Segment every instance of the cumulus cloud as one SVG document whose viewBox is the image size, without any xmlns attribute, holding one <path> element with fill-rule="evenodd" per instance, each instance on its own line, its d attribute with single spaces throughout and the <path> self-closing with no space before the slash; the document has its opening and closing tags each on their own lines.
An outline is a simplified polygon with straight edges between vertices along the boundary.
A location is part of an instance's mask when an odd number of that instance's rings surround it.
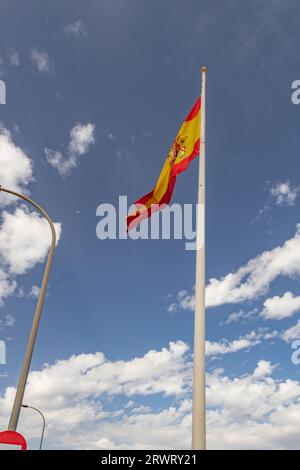
<svg viewBox="0 0 300 470">
<path fill-rule="evenodd" d="M 50 59 L 48 54 L 44 51 L 33 48 L 30 53 L 30 56 L 33 63 L 38 72 L 43 73 L 50 72 L 52 68 Z"/>
<path fill-rule="evenodd" d="M 79 157 L 86 154 L 89 150 L 90 146 L 95 143 L 95 137 L 94 133 L 95 129 L 95 125 L 90 123 L 86 124 L 77 123 L 71 130 L 70 135 L 70 140 L 68 148 L 67 157 L 63 157 L 61 152 L 46 148 L 44 150 L 46 159 L 53 167 L 57 169 L 61 176 L 66 176 L 70 174 L 71 170 L 77 166 Z"/>
<path fill-rule="evenodd" d="M 167 442 L 171 434 L 175 436 L 177 430 L 172 425 L 178 412 L 177 405 L 154 415 L 150 408 L 142 403 L 136 404 L 133 400 L 155 394 L 160 394 L 184 401 L 190 383 L 191 365 L 188 345 L 181 341 L 170 343 L 168 347 L 160 350 L 150 350 L 144 356 L 126 360 L 109 361 L 101 351 L 93 354 L 82 354 L 58 361 L 52 365 L 45 365 L 42 371 L 31 371 L 26 392 L 25 401 L 33 403 L 45 412 L 48 438 L 57 447 L 65 445 L 66 434 L 72 433 L 73 444 L 67 443 L 79 448 L 85 448 L 88 444 L 82 438 L 82 430 L 84 435 L 92 434 L 89 445 L 93 448 L 103 448 L 111 444 L 129 446 L 134 443 L 128 432 L 130 428 L 145 430 L 152 422 L 157 431 L 160 421 L 163 427 L 170 428 L 161 442 L 160 446 Z M 0 398 L 0 411 L 2 424 L 7 421 L 15 392 L 10 386 Z M 120 401 L 120 396 L 131 397 L 132 406 L 111 411 L 103 409 L 103 403 L 111 403 L 115 397 Z M 155 433 L 150 431 L 143 445 L 141 436 L 136 438 L 139 447 L 151 445 L 151 439 L 156 444 Z M 23 421 L 29 434 L 34 436 L 36 432 L 27 421 Z M 185 406 L 181 405 L 181 414 L 186 414 Z M 180 442 L 179 436 L 174 442 L 179 446 Z"/>
<path fill-rule="evenodd" d="M 16 276 L 22 274 L 44 260 L 47 254 L 50 243 L 50 231 L 47 221 L 36 213 L 31 211 L 24 204 L 12 212 L 4 211 L 1 215 L 2 219 L 0 223 L 0 306 L 3 306 L 4 299 L 14 294 L 18 296 L 24 295 L 21 288 L 17 290 Z M 34 181 L 32 161 L 24 151 L 14 143 L 10 131 L 0 124 L 0 181 L 3 187 L 25 194 L 29 193 L 27 186 L 30 182 Z M 0 207 L 2 207 L 19 202 L 19 198 L 0 192 Z M 61 224 L 57 223 L 55 225 L 58 241 L 61 233 Z"/>
<path fill-rule="evenodd" d="M 266 319 L 271 319 L 280 320 L 291 316 L 300 310 L 300 296 L 295 296 L 290 292 L 286 292 L 282 297 L 276 296 L 266 299 L 264 303 L 264 308 L 260 315 Z"/>
<path fill-rule="evenodd" d="M 42 262 L 45 258 L 51 241 L 51 235 L 47 221 L 34 212 L 30 212 L 25 206 L 16 209 L 14 213 L 4 211 L 2 216 L 3 220 L 0 229 L 0 243 L 1 249 L 0 258 L 2 266 L 5 266 L 7 270 L 10 274 L 23 274 L 29 269 L 35 266 L 38 262 Z M 57 235 L 57 240 L 59 240 L 62 225 L 56 222 L 55 227 Z"/>
<path fill-rule="evenodd" d="M 36 213 L 31 211 L 25 206 L 21 206 L 11 213 L 6 210 L 2 213 L 2 221 L 0 227 L 0 306 L 3 306 L 4 299 L 10 296 L 16 292 L 17 284 L 15 279 L 17 275 L 23 274 L 37 264 L 43 261 L 47 255 L 51 240 L 51 235 L 47 221 Z M 61 233 L 61 223 L 55 223 L 55 227 L 58 241 Z"/>
<path fill-rule="evenodd" d="M 295 236 L 288 240 L 282 245 L 260 254 L 251 260 L 245 265 L 219 279 L 213 278 L 210 279 L 206 288 L 206 307 L 213 307 L 228 304 L 235 304 L 250 300 L 256 299 L 260 296 L 265 295 L 268 291 L 272 282 L 279 276 L 286 276 L 291 278 L 300 274 L 300 224 L 297 224 Z M 176 305 L 171 306 L 174 312 L 177 306 L 179 309 L 194 310 L 194 295 L 182 290 L 178 295 Z"/>
<path fill-rule="evenodd" d="M 289 342 L 294 341 L 292 340 L 300 339 L 300 321 L 299 319 L 297 323 L 281 333 L 281 337 L 284 341 Z"/>
<path fill-rule="evenodd" d="M 281 246 L 275 248 L 269 251 L 266 251 L 252 259 L 245 265 L 241 267 L 236 271 L 228 274 L 220 279 L 210 279 L 209 283 L 206 289 L 207 306 L 215 306 L 230 303 L 239 303 L 248 300 L 254 299 L 268 292 L 271 283 L 279 276 L 286 276 L 291 277 L 300 274 L 300 225 L 298 223 L 294 237 L 288 240 Z"/>
<path fill-rule="evenodd" d="M 85 125 L 78 123 L 72 128 L 70 135 L 71 137 L 69 148 L 70 155 L 79 156 L 85 154 L 88 150 L 91 144 L 95 143 L 94 131 L 96 126 L 90 123 Z"/>
<path fill-rule="evenodd" d="M 15 280 L 10 278 L 10 277 L 7 272 L 5 272 L 0 266 L 0 307 L 3 306 L 3 299 L 13 294 L 17 286 L 17 284 Z"/>
<path fill-rule="evenodd" d="M 300 188 L 291 184 L 289 180 L 284 182 L 280 182 L 270 187 L 270 193 L 271 195 L 275 200 L 276 205 L 281 206 L 293 206 L 299 194 Z"/>
<path fill-rule="evenodd" d="M 22 193 L 26 193 L 26 187 L 33 179 L 33 168 L 32 161 L 24 152 L 24 151 L 13 142 L 11 134 L 8 129 L 0 126 L 0 180 L 2 186 Z M 4 193 L 0 193 L 0 206 L 11 204 L 16 202 L 16 197 L 8 195 Z"/>
<path fill-rule="evenodd" d="M 3 299 L 13 294 L 16 290 L 17 284 L 15 280 L 15 275 L 20 274 L 31 268 L 37 263 L 44 259 L 49 245 L 49 229 L 45 220 L 40 218 L 37 214 L 32 213 L 23 207 L 10 214 L 7 210 L 2 213 L 2 221 L 0 227 L 0 305 L 3 305 Z M 3 187 L 11 189 L 24 194 L 28 194 L 28 184 L 34 180 L 33 175 L 33 166 L 32 161 L 26 153 L 13 142 L 12 136 L 9 130 L 2 126 L 0 128 L 0 180 Z M 0 206 L 4 207 L 18 202 L 18 198 L 1 192 L 0 195 Z M 58 236 L 60 235 L 60 225 L 56 224 Z"/>
<path fill-rule="evenodd" d="M 275 380 L 271 375 L 275 366 L 266 361 L 261 359 L 253 373 L 232 378 L 225 376 L 223 372 L 208 375 L 208 385 L 207 396 L 210 409 L 208 413 L 208 437 L 209 447 L 214 449 L 299 449 L 298 429 L 298 421 L 300 414 L 300 382 L 288 379 L 284 380 Z"/>
<path fill-rule="evenodd" d="M 272 365 L 270 361 L 262 360 L 260 360 L 257 365 L 256 369 L 254 370 L 253 377 L 255 378 L 259 378 L 271 375 L 273 370 L 276 367 Z"/>
<path fill-rule="evenodd" d="M 280 182 L 273 184 L 269 181 L 265 182 L 264 189 L 268 194 L 268 200 L 260 210 L 259 210 L 257 215 L 252 219 L 251 224 L 252 225 L 258 222 L 262 219 L 269 217 L 271 221 L 271 215 L 274 204 L 280 207 L 289 207 L 294 206 L 299 195 L 300 190 L 300 186 L 296 186 L 292 184 L 289 180 L 284 182 Z"/>
<path fill-rule="evenodd" d="M 78 37 L 86 34 L 86 32 L 84 24 L 81 20 L 76 20 L 78 21 L 71 22 L 67 24 L 64 28 L 64 30 L 65 34 L 74 36 Z"/>
<path fill-rule="evenodd" d="M 102 352 L 74 356 L 51 365 L 45 365 L 42 370 L 31 372 L 24 401 L 34 404 L 44 412 L 47 422 L 47 435 L 45 443 L 47 448 L 89 449 L 190 449 L 191 427 L 191 390 L 192 368 L 188 345 L 178 340 L 159 351 L 151 350 L 141 357 L 123 361 L 109 361 Z M 294 379 L 279 380 L 272 377 L 275 366 L 262 358 L 253 371 L 234 377 L 227 376 L 224 370 L 219 369 L 207 374 L 207 424 L 209 449 L 234 449 L 299 448 L 300 390 L 300 383 Z M 38 417 L 23 410 L 21 416 L 19 430 L 26 435 L 38 438 L 39 432 Z M 0 398 L 0 411 L 3 428 L 7 422 L 15 392 L 14 388 L 8 387 Z M 146 405 L 144 401 L 148 394 L 161 393 L 169 397 L 170 402 L 158 409 Z M 126 397 L 130 397 L 129 406 Z M 169 379 L 173 384 L 170 388 Z"/>
<path fill-rule="evenodd" d="M 86 398 L 103 394 L 111 396 L 123 394 L 127 396 L 142 395 L 148 395 L 156 393 L 162 393 L 167 396 L 171 395 L 178 396 L 184 393 L 186 386 L 184 379 L 187 366 L 185 358 L 189 348 L 185 343 L 179 341 L 170 343 L 168 348 L 164 348 L 160 351 L 150 350 L 141 358 L 136 358 L 126 361 L 108 361 L 103 353 L 85 354 L 71 357 L 67 360 L 58 361 L 53 366 L 46 366 L 42 372 L 33 372 L 30 377 L 29 384 L 29 391 L 31 398 L 38 399 L 41 393 L 44 399 L 53 395 L 60 396 L 76 395 Z"/>
<path fill-rule="evenodd" d="M 231 342 L 226 339 L 221 340 L 220 342 L 216 342 L 206 341 L 206 352 L 207 356 L 216 356 L 231 353 L 237 352 L 243 349 L 248 349 L 260 343 L 260 336 L 254 331 L 253 331 L 245 336 Z"/>
</svg>

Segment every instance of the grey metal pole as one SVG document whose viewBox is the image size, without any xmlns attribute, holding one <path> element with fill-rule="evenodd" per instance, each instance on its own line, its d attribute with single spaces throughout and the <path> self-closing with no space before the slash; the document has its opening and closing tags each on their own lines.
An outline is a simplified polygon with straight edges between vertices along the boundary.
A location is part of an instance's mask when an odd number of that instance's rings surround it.
<svg viewBox="0 0 300 470">
<path fill-rule="evenodd" d="M 20 405 L 24 408 L 27 408 L 32 409 L 38 412 L 41 416 L 43 421 L 43 425 L 41 437 L 40 441 L 39 450 L 42 450 L 43 441 L 45 432 L 46 423 L 45 418 L 43 414 L 38 408 L 24 404 Z"/>
<path fill-rule="evenodd" d="M 201 70 L 202 74 L 201 113 L 200 147 L 199 164 L 198 206 L 196 268 L 195 299 L 194 334 L 194 362 L 193 385 L 192 424 L 192 450 L 206 450 L 206 412 L 205 367 L 205 116 L 206 94 L 206 73 L 207 69 L 204 65 Z"/>
<path fill-rule="evenodd" d="M 44 209 L 30 198 L 19 193 L 2 187 L 0 185 L 0 191 L 14 195 L 24 200 L 36 208 L 47 220 L 51 229 L 52 239 L 46 265 L 37 304 L 35 312 L 30 335 L 20 376 L 14 403 L 9 423 L 8 430 L 16 431 L 17 427 L 24 394 L 34 348 L 42 309 L 49 275 L 56 243 L 56 234 L 54 224 Z"/>
</svg>

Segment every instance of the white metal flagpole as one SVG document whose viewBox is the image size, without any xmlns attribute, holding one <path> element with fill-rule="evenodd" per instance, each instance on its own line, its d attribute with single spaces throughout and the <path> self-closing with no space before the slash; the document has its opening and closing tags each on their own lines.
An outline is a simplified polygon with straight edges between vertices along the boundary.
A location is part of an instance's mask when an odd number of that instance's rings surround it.
<svg viewBox="0 0 300 470">
<path fill-rule="evenodd" d="M 193 386 L 192 425 L 192 450 L 206 450 L 206 419 L 205 366 L 205 111 L 206 89 L 206 73 L 207 69 L 204 65 L 201 69 L 202 75 L 201 107 L 200 142 L 199 169 L 198 197 L 197 238 L 196 265 L 195 302 L 194 333 L 194 363 Z"/>
</svg>

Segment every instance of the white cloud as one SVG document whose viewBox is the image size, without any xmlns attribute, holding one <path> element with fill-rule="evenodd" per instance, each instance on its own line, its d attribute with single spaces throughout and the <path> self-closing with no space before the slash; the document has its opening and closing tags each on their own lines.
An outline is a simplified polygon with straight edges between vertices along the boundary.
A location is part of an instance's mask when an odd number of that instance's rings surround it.
<svg viewBox="0 0 300 470">
<path fill-rule="evenodd" d="M 17 289 L 17 284 L 15 277 L 34 267 L 38 263 L 43 261 L 46 256 L 50 243 L 50 231 L 47 221 L 39 216 L 36 212 L 31 212 L 24 204 L 11 213 L 6 210 L 1 214 L 2 218 L 0 226 L 0 306 L 2 306 L 5 298 L 14 294 L 22 297 L 24 293 L 22 289 Z M 27 188 L 28 184 L 33 181 L 32 160 L 13 142 L 11 134 L 6 128 L 0 125 L 0 181 L 4 188 L 11 189 L 24 194 L 30 193 Z M 6 206 L 10 204 L 15 204 L 21 200 L 16 197 L 0 192 L 0 206 Z M 57 240 L 59 240 L 61 229 L 61 225 L 56 223 Z"/>
<path fill-rule="evenodd" d="M 216 342 L 206 341 L 206 356 L 215 356 L 238 352 L 243 349 L 248 349 L 260 343 L 262 334 L 253 331 L 248 334 L 244 336 L 230 342 L 226 339 L 221 340 L 220 342 Z"/>
<path fill-rule="evenodd" d="M 28 293 L 28 297 L 31 298 L 38 298 L 40 291 L 40 287 L 39 287 L 35 285 L 34 284 L 31 288 L 30 292 Z"/>
<path fill-rule="evenodd" d="M 42 262 L 46 256 L 51 240 L 51 233 L 47 221 L 34 212 L 30 212 L 27 208 L 23 207 L 17 208 L 13 214 L 6 211 L 2 213 L 3 221 L 0 227 L 0 243 L 1 249 L 0 258 L 2 266 L 5 266 L 8 272 L 13 275 L 22 274 L 29 269 L 34 267 L 37 263 Z M 58 241 L 61 233 L 61 224 L 56 223 L 55 227 Z"/>
<path fill-rule="evenodd" d="M 285 380 L 276 380 L 270 376 L 275 366 L 264 360 L 259 362 L 253 374 L 244 375 L 240 377 L 229 378 L 220 373 L 208 375 L 208 386 L 207 395 L 210 408 L 208 415 L 208 426 L 209 434 L 208 439 L 209 447 L 215 449 L 299 449 L 299 440 L 297 436 L 299 432 L 300 398 L 300 383 L 289 379 Z"/>
<path fill-rule="evenodd" d="M 235 323 L 241 321 L 243 322 L 257 318 L 258 310 L 257 308 L 256 308 L 249 311 L 240 310 L 229 314 L 226 320 L 220 323 L 221 325 Z"/>
<path fill-rule="evenodd" d="M 219 279 L 211 278 L 206 288 L 206 306 L 209 307 L 219 306 L 225 304 L 235 304 L 254 299 L 267 293 L 271 284 L 277 277 L 282 276 L 292 277 L 300 275 L 300 224 L 297 224 L 294 237 L 286 241 L 283 245 L 276 247 L 269 251 L 264 252 L 252 259 L 245 265 Z M 194 310 L 194 294 L 189 294 L 185 291 L 180 291 L 185 293 L 179 296 L 177 304 L 179 308 L 190 310 Z M 171 308 L 175 309 L 175 305 Z"/>
<path fill-rule="evenodd" d="M 292 340 L 300 339 L 300 320 L 298 320 L 298 322 L 294 325 L 281 333 L 281 337 L 284 341 L 289 342 L 294 341 Z"/>
<path fill-rule="evenodd" d="M 41 73 L 50 72 L 52 68 L 49 56 L 45 51 L 42 51 L 35 48 L 33 48 L 30 53 L 31 59 L 37 70 Z"/>
<path fill-rule="evenodd" d="M 190 294 L 185 290 L 181 290 L 177 295 L 177 297 L 176 302 L 174 302 L 167 306 L 166 310 L 171 313 L 175 312 L 179 310 L 194 310 L 195 304 L 195 298 L 194 293 Z"/>
<path fill-rule="evenodd" d="M 79 157 L 87 153 L 89 150 L 90 145 L 95 144 L 95 137 L 94 133 L 95 129 L 95 125 L 90 123 L 86 124 L 77 123 L 71 130 L 70 135 L 70 140 L 68 148 L 67 156 L 65 159 L 61 153 L 47 148 L 44 149 L 45 153 L 46 159 L 53 167 L 57 169 L 62 176 L 66 176 L 70 174 L 71 170 L 77 166 Z"/>
<path fill-rule="evenodd" d="M 170 343 L 168 348 L 148 351 L 144 356 L 122 361 L 110 361 L 100 352 L 93 354 L 82 354 L 59 361 L 52 365 L 45 365 L 41 371 L 31 372 L 24 401 L 29 404 L 33 403 L 45 413 L 47 424 L 47 440 L 57 447 L 66 445 L 66 436 L 72 434 L 73 445 L 70 440 L 67 444 L 80 448 L 102 448 L 113 442 L 114 447 L 119 445 L 112 441 L 118 441 L 126 446 L 137 443 L 138 447 L 154 445 L 158 440 L 154 433 L 160 426 L 167 431 L 161 442 L 160 447 L 170 440 L 170 434 L 175 437 L 176 429 L 173 425 L 178 417 L 177 405 L 157 414 L 151 413 L 151 409 L 139 401 L 139 407 L 135 402 L 130 406 L 119 408 L 115 411 L 104 410 L 102 404 L 107 400 L 110 404 L 115 397 L 143 397 L 158 393 L 166 396 L 184 400 L 179 413 L 186 414 L 184 398 L 189 387 L 190 363 L 187 345 L 181 341 Z M 5 423 L 8 418 L 15 390 L 9 387 L 0 399 L 1 422 Z M 35 436 L 37 432 L 34 421 L 25 416 L 23 411 L 20 427 L 22 431 L 22 420 L 27 429 L 26 433 Z M 129 430 L 137 430 L 141 427 L 141 435 L 137 434 L 135 439 Z M 150 433 L 143 444 L 144 435 Z M 174 442 L 180 445 L 179 436 Z M 151 424 L 155 427 L 155 431 L 151 432 Z"/>
<path fill-rule="evenodd" d="M 61 153 L 62 152 L 52 150 L 52 149 L 45 148 L 44 150 L 46 159 L 53 167 L 57 168 L 59 172 L 63 175 L 68 174 L 73 167 L 76 166 L 76 161 L 69 159 L 65 160 Z"/>
<path fill-rule="evenodd" d="M 21 148 L 16 145 L 12 140 L 11 134 L 6 128 L 2 127 L 0 130 L 0 177 L 1 185 L 5 188 L 13 189 L 18 192 L 26 193 L 26 186 L 33 180 L 32 161 L 24 152 Z M 4 193 L 0 193 L 0 207 L 17 202 L 15 197 Z"/>
<path fill-rule="evenodd" d="M 19 52 L 17 50 L 13 49 L 10 49 L 8 53 L 8 59 L 10 63 L 11 66 L 16 67 L 20 65 L 20 61 Z"/>
<path fill-rule="evenodd" d="M 178 309 L 177 303 L 173 303 L 171 304 L 166 308 L 169 313 L 172 313 L 177 311 Z"/>
<path fill-rule="evenodd" d="M 4 325 L 7 326 L 11 327 L 14 326 L 15 322 L 15 318 L 10 314 L 8 314 L 7 316 L 6 314 L 5 321 Z"/>
<path fill-rule="evenodd" d="M 0 267 L 0 307 L 3 306 L 3 299 L 11 295 L 15 290 L 17 286 L 17 285 L 16 281 L 10 278 L 8 274 Z"/>
<path fill-rule="evenodd" d="M 289 181 L 284 181 L 286 182 L 280 182 L 270 188 L 270 193 L 271 195 L 275 200 L 276 205 L 281 206 L 293 206 L 299 194 L 300 188 L 292 185 Z"/>
<path fill-rule="evenodd" d="M 272 365 L 270 361 L 262 360 L 260 360 L 257 365 L 256 369 L 254 370 L 253 377 L 255 378 L 259 378 L 271 375 L 273 370 L 275 366 Z"/>
<path fill-rule="evenodd" d="M 31 372 L 26 393 L 25 402 L 34 404 L 44 412 L 47 423 L 46 448 L 83 449 L 190 449 L 191 431 L 191 391 L 192 367 L 186 344 L 178 341 L 159 351 L 150 351 L 142 357 L 124 361 L 110 361 L 101 353 L 81 354 L 45 367 L 39 371 Z M 295 380 L 273 379 L 272 374 L 275 367 L 268 361 L 261 359 L 254 371 L 240 376 L 228 377 L 222 368 L 207 374 L 207 413 L 208 449 L 264 449 L 299 448 L 300 390 L 300 383 Z M 19 429 L 25 436 L 40 437 L 39 417 L 22 409 Z M 14 388 L 8 387 L 0 399 L 1 422 L 4 428 L 9 416 L 15 392 Z M 143 397 L 159 392 L 164 394 L 174 401 L 155 410 L 143 402 Z M 127 396 L 135 398 L 128 405 Z M 174 382 L 171 389 L 167 380 Z M 125 400 L 122 405 L 122 395 Z"/>
<path fill-rule="evenodd" d="M 33 372 L 30 377 L 29 384 L 29 391 L 31 399 L 38 400 L 40 395 L 46 399 L 54 394 L 56 397 L 71 396 L 75 394 L 83 398 L 104 394 L 112 396 L 123 394 L 127 396 L 142 395 L 149 395 L 155 393 L 162 393 L 167 396 L 172 395 L 179 396 L 184 393 L 186 386 L 184 381 L 187 365 L 184 358 L 188 351 L 188 347 L 184 342 L 170 342 L 169 348 L 164 348 L 160 351 L 151 350 L 142 357 L 126 361 L 108 361 L 103 353 L 85 354 L 71 357 L 67 360 L 59 361 L 51 366 L 46 366 L 42 372 Z"/>
<path fill-rule="evenodd" d="M 85 125 L 77 123 L 72 129 L 70 134 L 71 138 L 69 146 L 69 151 L 70 155 L 79 156 L 85 154 L 88 150 L 91 144 L 95 143 L 94 131 L 96 126 L 90 123 Z"/>
<path fill-rule="evenodd" d="M 2 327 L 10 327 L 14 326 L 15 322 L 15 318 L 10 314 L 6 314 L 2 320 L 0 316 L 0 330 L 1 328 Z"/>
<path fill-rule="evenodd" d="M 251 224 L 252 225 L 260 221 L 261 219 L 269 217 L 271 220 L 271 212 L 274 204 L 281 207 L 287 207 L 294 206 L 300 191 L 300 186 L 296 186 L 291 184 L 291 182 L 287 180 L 287 181 L 274 184 L 272 185 L 269 180 L 265 183 L 264 190 L 266 190 L 271 197 L 269 197 L 269 201 L 265 203 L 263 207 L 259 211 L 257 215 L 252 219 Z"/>
<path fill-rule="evenodd" d="M 64 28 L 64 30 L 67 35 L 71 35 L 76 36 L 78 37 L 86 34 L 86 32 L 84 24 L 81 20 L 76 20 L 78 21 L 71 22 L 67 24 Z"/>
<path fill-rule="evenodd" d="M 0 180 L 3 187 L 27 194 L 28 192 L 26 186 L 33 180 L 32 163 L 31 159 L 24 153 L 22 149 L 15 144 L 12 140 L 11 134 L 8 129 L 0 125 Z M 16 281 L 12 278 L 11 273 L 8 273 L 6 267 L 1 262 L 0 271 L 0 306 L 3 305 L 3 299 L 13 294 L 17 285 Z M 10 204 L 14 204 L 19 201 L 16 197 L 0 192 L 0 207 L 6 206 Z M 3 254 L 4 257 L 5 245 L 1 246 L 0 261 Z M 21 247 L 15 247 L 15 254 L 19 253 Z M 3 235 L 2 229 L 2 225 L 0 228 L 0 236 Z M 2 216 L 9 213 L 5 212 Z"/>
<path fill-rule="evenodd" d="M 266 299 L 264 303 L 264 308 L 261 313 L 261 316 L 267 319 L 271 319 L 280 320 L 291 316 L 300 310 L 300 296 L 295 297 L 291 292 L 286 292 L 282 297 L 276 296 Z"/>
<path fill-rule="evenodd" d="M 24 153 L 22 149 L 13 142 L 11 134 L 8 129 L 0 125 L 0 180 L 3 187 L 17 191 L 26 194 L 28 193 L 27 186 L 33 179 L 32 164 L 32 160 Z M 13 294 L 17 285 L 16 281 L 11 277 L 11 273 L 8 273 L 6 267 L 1 262 L 0 271 L 0 305 L 3 305 L 3 299 Z M 0 192 L 0 208 L 10 204 L 14 204 L 18 202 L 18 198 L 8 194 Z M 2 255 L 4 255 L 5 245 L 1 246 L 0 260 Z M 21 247 L 15 247 L 16 255 L 19 251 Z M 1 230 L 0 234 L 4 234 Z"/>
</svg>

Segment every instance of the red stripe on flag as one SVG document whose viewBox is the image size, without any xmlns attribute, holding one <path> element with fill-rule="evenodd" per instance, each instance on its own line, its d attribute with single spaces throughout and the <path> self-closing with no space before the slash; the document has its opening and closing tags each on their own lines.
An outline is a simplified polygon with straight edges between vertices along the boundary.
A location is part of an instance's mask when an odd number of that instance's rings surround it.
<svg viewBox="0 0 300 470">
<path fill-rule="evenodd" d="M 172 171 L 172 175 L 176 176 L 177 175 L 185 170 L 189 165 L 192 160 L 196 158 L 199 153 L 200 145 L 200 139 L 198 139 L 195 143 L 194 148 L 191 154 L 180 162 L 174 165 Z"/>
<path fill-rule="evenodd" d="M 185 120 L 185 121 L 189 121 L 195 118 L 199 111 L 201 106 L 201 97 L 199 97 L 196 102 L 194 106 Z"/>
<path fill-rule="evenodd" d="M 131 230 L 145 219 L 150 217 L 154 213 L 160 210 L 161 206 L 165 204 L 169 204 L 170 200 L 171 200 L 175 185 L 176 181 L 176 176 L 172 175 L 169 180 L 168 187 L 161 201 L 156 204 L 151 205 L 147 210 L 140 213 L 137 206 L 137 215 L 129 216 L 127 218 L 127 231 Z M 144 200 L 144 205 L 149 198 L 149 195 L 152 195 L 153 191 L 149 193 L 138 200 L 140 201 Z M 142 202 L 136 202 L 136 204 L 143 204 Z"/>
<path fill-rule="evenodd" d="M 138 204 L 143 204 L 144 206 L 153 195 L 154 190 L 153 190 L 147 194 L 143 196 L 139 199 L 136 201 L 135 202 L 136 206 Z"/>
</svg>

